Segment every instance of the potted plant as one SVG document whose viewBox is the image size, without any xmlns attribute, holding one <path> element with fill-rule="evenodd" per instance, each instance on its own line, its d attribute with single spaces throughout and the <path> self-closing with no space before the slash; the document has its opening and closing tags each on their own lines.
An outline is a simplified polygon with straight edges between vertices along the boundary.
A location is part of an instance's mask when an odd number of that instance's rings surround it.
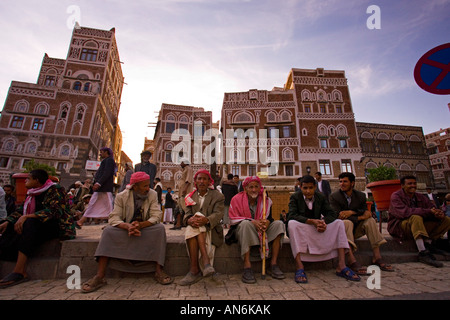
<svg viewBox="0 0 450 320">
<path fill-rule="evenodd" d="M 24 202 L 27 194 L 27 190 L 25 186 L 25 180 L 28 176 L 28 173 L 35 169 L 42 169 L 46 171 L 49 175 L 49 179 L 55 182 L 59 182 L 59 180 L 56 176 L 56 169 L 48 165 L 36 162 L 32 159 L 24 165 L 25 170 L 24 173 L 17 173 L 12 175 L 12 179 L 14 180 L 16 195 L 16 204 L 20 204 Z"/>
<path fill-rule="evenodd" d="M 387 167 L 382 165 L 382 166 L 375 168 L 368 169 L 368 181 L 367 188 L 371 190 L 374 200 L 379 211 L 385 211 L 389 209 L 390 199 L 392 193 L 400 189 L 401 187 L 400 181 L 397 177 L 396 170 L 392 167 Z"/>
</svg>

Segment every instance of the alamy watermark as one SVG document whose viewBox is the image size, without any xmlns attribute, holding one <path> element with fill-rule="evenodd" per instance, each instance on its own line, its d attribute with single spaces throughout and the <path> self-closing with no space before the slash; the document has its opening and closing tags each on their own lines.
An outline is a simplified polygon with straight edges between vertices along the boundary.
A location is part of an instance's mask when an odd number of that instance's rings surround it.
<svg viewBox="0 0 450 320">
<path fill-rule="evenodd" d="M 372 15 L 367 18 L 366 25 L 369 30 L 380 29 L 381 29 L 381 10 L 379 6 L 375 5 L 371 5 L 367 8 L 366 13 Z"/>
<path fill-rule="evenodd" d="M 79 6 L 75 5 L 71 5 L 67 7 L 66 12 L 66 13 L 71 15 L 66 19 L 66 26 L 71 30 L 74 28 L 80 28 L 81 20 L 81 10 Z"/>
<path fill-rule="evenodd" d="M 280 160 L 279 148 L 280 144 L 279 133 L 278 129 L 269 130 L 265 129 L 259 129 L 258 131 L 254 129 L 227 129 L 225 133 L 225 144 L 223 144 L 223 135 L 218 129 L 209 129 L 203 133 L 202 128 L 202 124 L 199 120 L 194 123 L 194 134 L 193 138 L 187 129 L 177 129 L 172 132 L 171 137 L 171 141 L 177 144 L 172 148 L 171 155 L 171 162 L 175 164 L 180 164 L 183 162 L 193 164 L 201 164 L 205 163 L 209 165 L 226 163 L 227 164 L 247 164 L 254 165 L 259 164 L 267 167 L 267 175 L 273 175 L 277 173 Z M 203 142 L 210 142 L 207 146 L 203 148 Z"/>
</svg>

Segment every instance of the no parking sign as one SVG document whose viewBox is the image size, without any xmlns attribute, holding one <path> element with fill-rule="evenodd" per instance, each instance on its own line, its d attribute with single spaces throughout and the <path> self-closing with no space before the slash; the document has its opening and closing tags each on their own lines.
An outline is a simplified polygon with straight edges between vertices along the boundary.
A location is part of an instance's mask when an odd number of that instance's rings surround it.
<svg viewBox="0 0 450 320">
<path fill-rule="evenodd" d="M 423 55 L 416 64 L 414 71 L 414 77 L 417 84 L 424 90 L 431 93 L 443 95 L 450 94 L 450 43 L 446 43 L 432 49 Z"/>
</svg>

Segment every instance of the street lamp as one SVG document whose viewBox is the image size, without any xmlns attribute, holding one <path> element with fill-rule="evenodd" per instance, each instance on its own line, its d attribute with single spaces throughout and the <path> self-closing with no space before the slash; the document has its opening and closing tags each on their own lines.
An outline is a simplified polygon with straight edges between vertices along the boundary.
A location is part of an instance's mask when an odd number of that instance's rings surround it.
<svg viewBox="0 0 450 320">
<path fill-rule="evenodd" d="M 310 175 L 311 171 L 311 167 L 309 166 L 307 166 L 306 169 L 307 174 Z"/>
</svg>

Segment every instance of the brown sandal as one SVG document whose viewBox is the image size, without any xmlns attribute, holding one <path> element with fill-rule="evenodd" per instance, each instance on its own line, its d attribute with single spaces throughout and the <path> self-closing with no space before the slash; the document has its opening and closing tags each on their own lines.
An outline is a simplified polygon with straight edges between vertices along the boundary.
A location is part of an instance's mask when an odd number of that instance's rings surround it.
<svg viewBox="0 0 450 320">
<path fill-rule="evenodd" d="M 386 263 L 381 260 L 383 259 L 377 259 L 377 260 L 373 262 L 373 264 L 378 266 L 382 271 L 394 272 L 395 270 L 391 265 L 387 264 Z"/>
<path fill-rule="evenodd" d="M 349 265 L 350 269 L 354 272 L 359 275 L 368 275 L 367 268 L 362 266 L 356 261 L 353 262 L 353 263 Z"/>
<path fill-rule="evenodd" d="M 163 285 L 167 285 L 172 283 L 173 281 L 173 279 L 163 271 L 159 272 L 161 273 L 156 273 L 155 271 L 155 279 L 159 284 Z"/>
<path fill-rule="evenodd" d="M 103 279 L 101 279 L 96 276 L 95 276 L 89 280 L 82 285 L 82 292 L 84 293 L 88 293 L 93 292 L 97 290 L 107 284 L 106 280 L 102 278 Z"/>
</svg>

